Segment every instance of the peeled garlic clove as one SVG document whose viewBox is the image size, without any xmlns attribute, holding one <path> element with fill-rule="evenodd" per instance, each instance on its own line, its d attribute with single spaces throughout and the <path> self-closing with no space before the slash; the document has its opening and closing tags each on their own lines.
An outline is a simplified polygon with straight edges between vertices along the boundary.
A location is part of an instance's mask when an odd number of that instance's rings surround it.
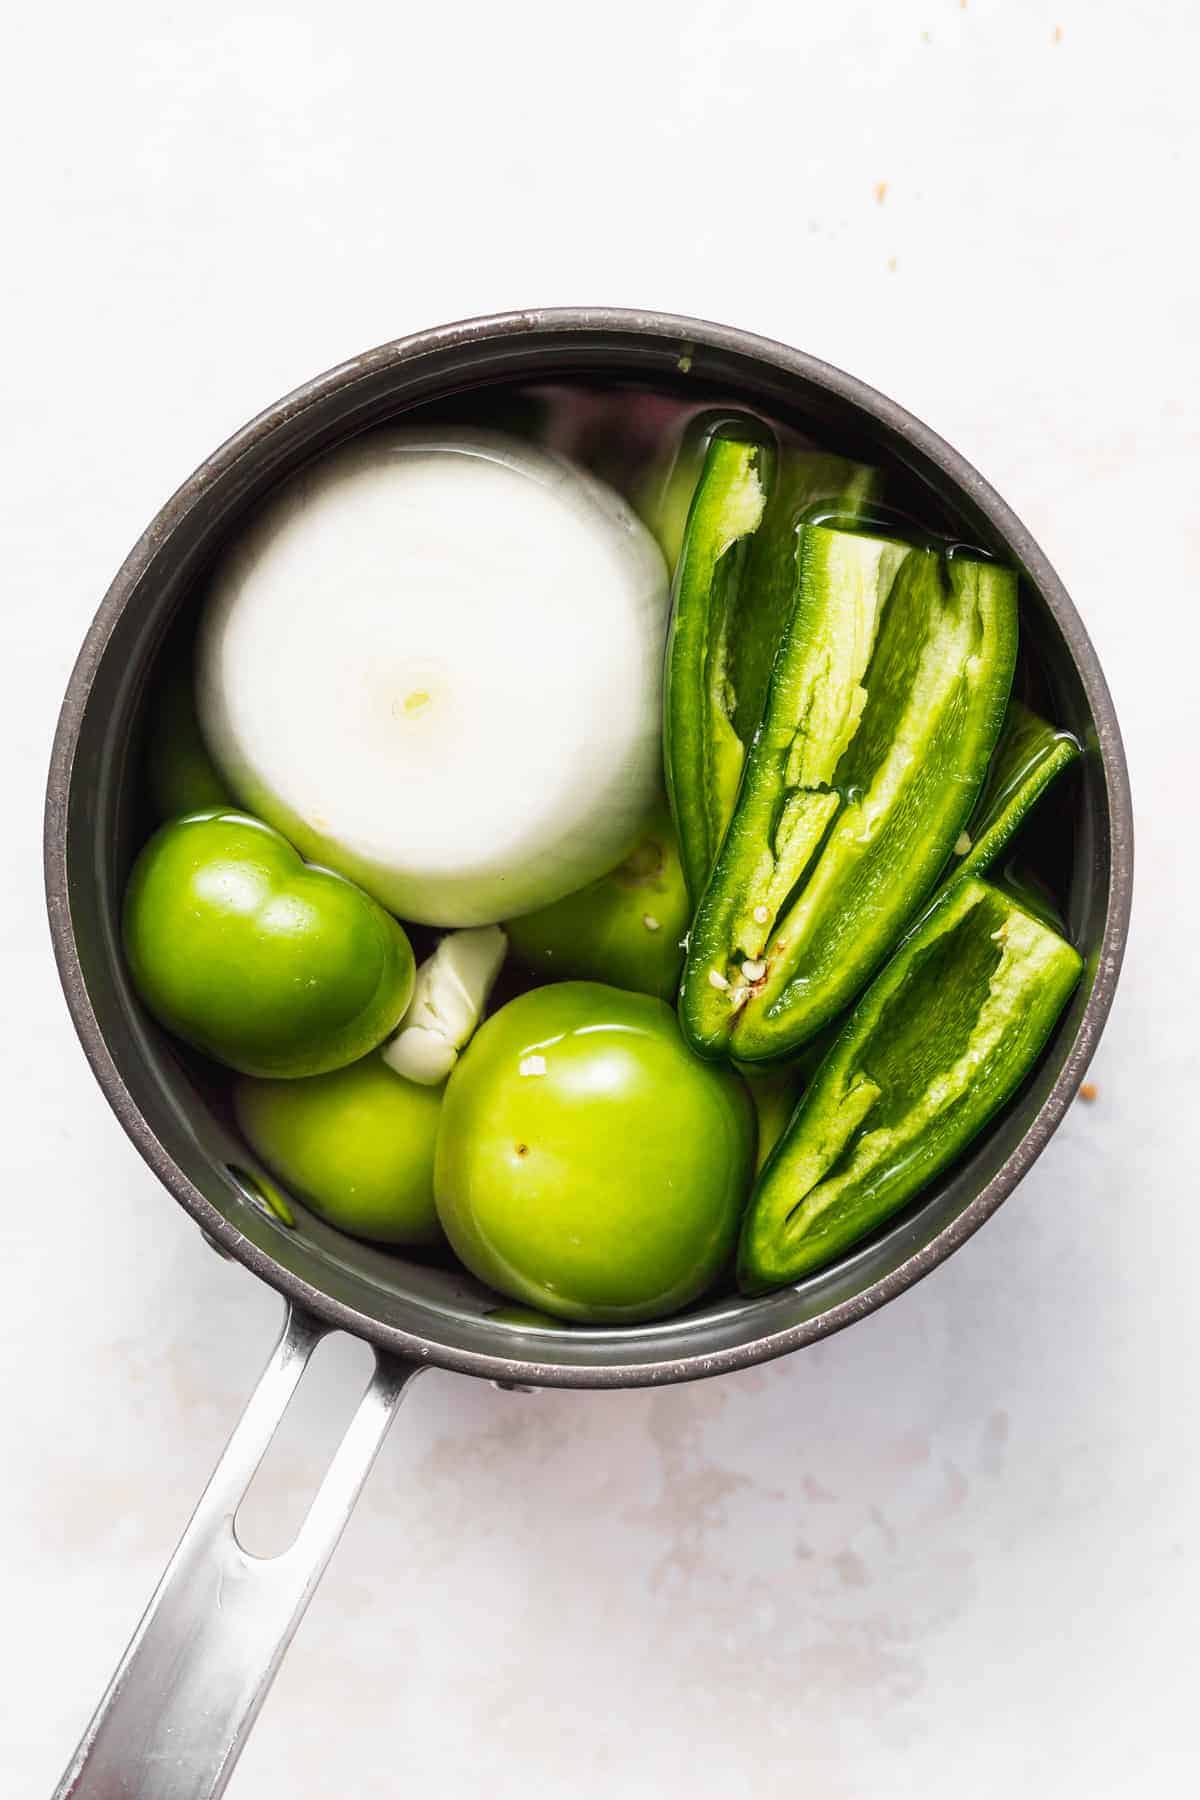
<svg viewBox="0 0 1200 1800">
<path fill-rule="evenodd" d="M 497 925 L 462 930 L 448 934 L 417 972 L 412 999 L 395 1036 L 383 1048 L 384 1059 L 399 1074 L 422 1085 L 433 1085 L 446 1078 L 457 1059 L 458 1051 L 474 1033 L 508 948 L 505 934 Z"/>
<path fill-rule="evenodd" d="M 400 1030 L 383 1048 L 382 1057 L 396 1073 L 419 1085 L 436 1085 L 446 1078 L 457 1060 L 458 1051 L 449 1039 L 435 1032 L 419 1027 L 408 1027 Z"/>
</svg>

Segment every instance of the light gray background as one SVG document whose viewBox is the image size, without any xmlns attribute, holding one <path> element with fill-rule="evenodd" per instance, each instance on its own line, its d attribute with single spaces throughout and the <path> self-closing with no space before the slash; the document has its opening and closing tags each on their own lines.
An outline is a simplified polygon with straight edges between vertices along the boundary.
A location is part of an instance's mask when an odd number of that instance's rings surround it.
<svg viewBox="0 0 1200 1800">
<path fill-rule="evenodd" d="M 1093 1070 L 1098 1086 L 998 1218 L 931 1280 L 855 1330 L 784 1364 L 684 1391 L 520 1398 L 438 1374 L 416 1386 L 229 1790 L 235 1796 L 659 1797 L 941 1797 L 1189 1795 L 1196 1791 L 1195 1658 L 1197 1107 L 1198 367 L 1196 9 L 1177 0 L 777 0 L 606 0 L 605 5 L 222 5 L 25 7 L 6 27 L 0 111 L 5 193 L 2 702 L 5 773 L 2 1306 L 3 1793 L 44 1796 L 64 1763 L 265 1357 L 279 1318 L 275 1297 L 209 1253 L 124 1140 L 85 1068 L 56 986 L 43 919 L 38 844 L 43 777 L 55 712 L 79 640 L 112 573 L 152 512 L 210 448 L 277 394 L 352 352 L 422 325 L 511 305 L 589 301 L 671 308 L 738 323 L 804 346 L 876 383 L 932 423 L 991 478 L 1047 546 L 1093 631 L 1123 718 L 1135 780 L 1140 856 L 1134 934 L 1116 1012 Z M 335 1352 L 310 1397 L 309 1424 L 332 1436 L 350 1389 Z M 315 1458 L 294 1435 L 276 1468 L 272 1504 L 300 1491 Z"/>
</svg>

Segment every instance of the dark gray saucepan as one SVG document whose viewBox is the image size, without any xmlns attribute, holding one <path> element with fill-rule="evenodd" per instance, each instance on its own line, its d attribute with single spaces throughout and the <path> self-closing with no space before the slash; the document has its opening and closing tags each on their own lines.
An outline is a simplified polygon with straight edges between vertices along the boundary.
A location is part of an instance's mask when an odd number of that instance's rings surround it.
<svg viewBox="0 0 1200 1800">
<path fill-rule="evenodd" d="M 181 1800 L 219 1794 L 412 1373 L 431 1364 L 508 1384 L 612 1387 L 674 1382 L 732 1371 L 801 1347 L 866 1315 L 934 1269 L 991 1215 L 1037 1158 L 1075 1095 L 1111 1005 L 1127 932 L 1132 870 L 1131 810 L 1125 759 L 1109 693 L 1082 622 L 1040 548 L 979 474 L 923 424 L 859 381 L 802 353 L 734 329 L 663 314 L 584 308 L 521 312 L 450 325 L 389 344 L 331 370 L 266 410 L 205 462 L 154 519 L 106 594 L 71 677 L 53 750 L 45 823 L 46 882 L 55 953 L 74 1022 L 103 1092 L 140 1153 L 213 1243 L 281 1292 L 289 1307 L 282 1338 L 60 1789 L 60 1794 Z M 752 1301 L 726 1297 L 666 1323 L 604 1331 L 521 1331 L 485 1316 L 494 1300 L 463 1276 L 382 1254 L 330 1231 L 304 1212 L 289 1231 L 235 1172 L 247 1159 L 197 1077 L 137 1008 L 119 955 L 118 901 L 138 832 L 136 763 L 140 709 L 149 670 L 170 621 L 193 595 L 213 554 L 267 489 L 318 451 L 405 410 L 504 382 L 637 382 L 742 403 L 905 469 L 939 497 L 968 537 L 1017 564 L 1024 574 L 1023 631 L 1050 691 L 1045 700 L 1088 749 L 1063 841 L 1062 883 L 1071 933 L 1086 958 L 1085 979 L 1033 1078 L 980 1142 L 893 1225 L 834 1267 L 778 1294 Z M 247 1556 L 233 1534 L 232 1517 L 316 1342 L 331 1328 L 347 1329 L 375 1346 L 377 1369 L 293 1548 L 270 1562 Z"/>
</svg>

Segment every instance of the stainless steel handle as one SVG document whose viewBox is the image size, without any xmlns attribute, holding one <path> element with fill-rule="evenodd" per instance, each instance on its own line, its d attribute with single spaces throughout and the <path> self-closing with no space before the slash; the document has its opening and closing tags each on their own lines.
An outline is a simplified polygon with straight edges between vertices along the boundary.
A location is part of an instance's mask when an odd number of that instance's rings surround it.
<svg viewBox="0 0 1200 1800">
<path fill-rule="evenodd" d="M 410 1379 L 421 1367 L 376 1355 L 376 1369 L 293 1544 L 276 1558 L 262 1559 L 245 1551 L 236 1537 L 233 1518 L 326 1326 L 292 1308 L 274 1352 L 56 1794 L 63 1800 L 207 1800 L 222 1794 L 279 1664 L 342 1531 Z"/>
</svg>

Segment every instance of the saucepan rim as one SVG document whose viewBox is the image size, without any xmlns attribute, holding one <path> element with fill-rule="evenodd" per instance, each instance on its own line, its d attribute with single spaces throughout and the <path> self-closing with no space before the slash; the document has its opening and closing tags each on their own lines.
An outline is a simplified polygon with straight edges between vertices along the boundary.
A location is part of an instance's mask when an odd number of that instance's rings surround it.
<svg viewBox="0 0 1200 1800">
<path fill-rule="evenodd" d="M 795 348 L 739 329 L 675 314 L 606 307 L 558 307 L 480 316 L 393 340 L 316 376 L 257 415 L 200 465 L 157 514 L 120 569 L 96 614 L 69 680 L 53 745 L 46 800 L 44 850 L 47 902 L 55 957 L 73 1022 L 101 1089 L 139 1153 L 211 1240 L 296 1305 L 388 1353 L 507 1383 L 585 1387 L 652 1385 L 729 1372 L 793 1351 L 862 1318 L 923 1278 L 980 1228 L 1033 1165 L 1074 1099 L 1111 1007 L 1128 933 L 1132 880 L 1132 810 L 1126 761 L 1111 696 L 1084 624 L 1044 553 L 1011 509 L 967 461 L 924 423 L 856 377 Z M 192 1183 L 162 1144 L 126 1083 L 93 1009 L 77 948 L 69 901 L 68 803 L 75 774 L 75 753 L 89 693 L 110 635 L 162 544 L 215 484 L 287 422 L 337 392 L 405 361 L 490 340 L 546 340 L 565 332 L 669 339 L 685 355 L 697 347 L 749 359 L 847 403 L 899 441 L 981 514 L 1022 565 L 1061 632 L 1091 712 L 1103 777 L 1110 854 L 1104 926 L 1090 995 L 1052 1087 L 1018 1144 L 972 1200 L 930 1240 L 866 1288 L 796 1324 L 690 1354 L 633 1362 L 543 1363 L 535 1354 L 502 1356 L 447 1344 L 357 1311 L 307 1281 L 243 1235 Z"/>
</svg>

